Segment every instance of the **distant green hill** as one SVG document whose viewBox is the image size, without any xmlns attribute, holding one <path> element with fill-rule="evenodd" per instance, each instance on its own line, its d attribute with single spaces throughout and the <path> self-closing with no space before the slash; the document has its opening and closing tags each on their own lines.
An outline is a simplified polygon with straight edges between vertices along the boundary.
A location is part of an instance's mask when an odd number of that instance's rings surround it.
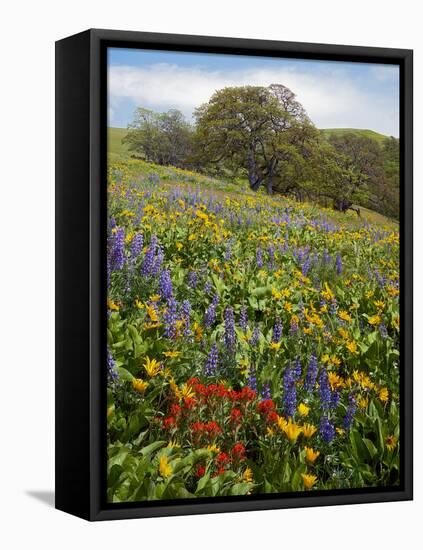
<svg viewBox="0 0 423 550">
<path fill-rule="evenodd" d="M 328 139 L 332 135 L 341 135 L 347 133 L 353 133 L 362 136 L 371 138 L 375 140 L 382 145 L 383 141 L 389 137 L 379 133 L 372 130 L 366 129 L 342 128 L 329 128 L 320 130 Z"/>
<path fill-rule="evenodd" d="M 118 160 L 118 157 L 129 158 L 129 153 L 128 146 L 122 143 L 123 138 L 127 132 L 127 128 L 122 128 L 108 127 L 109 152 L 114 160 Z M 342 134 L 351 132 L 355 134 L 372 138 L 381 144 L 388 136 L 376 132 L 372 130 L 365 129 L 343 128 L 329 128 L 320 130 L 326 137 L 330 137 L 332 135 Z"/>
</svg>

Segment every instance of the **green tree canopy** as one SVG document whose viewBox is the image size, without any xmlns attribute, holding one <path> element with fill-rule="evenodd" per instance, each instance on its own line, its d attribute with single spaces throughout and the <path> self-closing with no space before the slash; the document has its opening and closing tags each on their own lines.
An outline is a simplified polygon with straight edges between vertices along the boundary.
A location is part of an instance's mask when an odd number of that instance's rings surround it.
<svg viewBox="0 0 423 550">
<path fill-rule="evenodd" d="M 157 113 L 144 108 L 137 108 L 134 114 L 134 120 L 128 127 L 128 132 L 123 141 L 129 145 L 129 150 L 148 161 L 163 165 L 167 165 L 182 166 L 191 149 L 192 131 L 192 127 L 184 118 L 180 111 L 173 109 L 163 113 Z"/>
<path fill-rule="evenodd" d="M 295 99 L 295 95 L 283 85 L 272 85 L 267 88 L 258 86 L 229 87 L 215 92 L 208 103 L 202 105 L 195 112 L 196 126 L 197 157 L 206 165 L 220 165 L 235 169 L 240 168 L 246 172 L 251 189 L 257 190 L 261 185 L 265 185 L 269 193 L 273 193 L 273 183 L 282 167 L 290 159 L 298 159 L 308 138 L 317 132 L 301 105 Z"/>
</svg>

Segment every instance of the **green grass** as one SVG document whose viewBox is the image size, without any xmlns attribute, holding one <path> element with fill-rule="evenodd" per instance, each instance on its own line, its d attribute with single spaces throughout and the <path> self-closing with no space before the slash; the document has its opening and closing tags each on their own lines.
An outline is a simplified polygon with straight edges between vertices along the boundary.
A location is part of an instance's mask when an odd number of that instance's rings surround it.
<svg viewBox="0 0 423 550">
<path fill-rule="evenodd" d="M 328 128 L 319 130 L 328 138 L 333 135 L 341 135 L 347 133 L 353 133 L 353 134 L 374 139 L 376 141 L 381 145 L 383 144 L 384 140 L 388 138 L 388 136 L 379 133 L 372 130 L 366 129 L 344 128 Z"/>
<path fill-rule="evenodd" d="M 120 128 L 108 127 L 108 151 L 112 161 L 117 161 L 122 160 L 126 158 L 129 158 L 130 154 L 127 145 L 122 143 L 122 140 L 127 133 L 127 128 Z"/>
</svg>

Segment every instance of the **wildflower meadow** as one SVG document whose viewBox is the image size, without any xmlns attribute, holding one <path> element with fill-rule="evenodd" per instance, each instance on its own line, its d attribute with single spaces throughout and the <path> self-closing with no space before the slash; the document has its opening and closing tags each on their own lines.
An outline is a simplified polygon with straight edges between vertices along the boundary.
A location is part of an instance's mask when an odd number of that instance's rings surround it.
<svg viewBox="0 0 423 550">
<path fill-rule="evenodd" d="M 341 212 L 283 195 L 271 195 L 228 180 L 170 166 L 161 166 L 144 160 L 125 158 L 108 163 L 107 308 L 108 312 L 107 387 L 108 500 L 112 503 L 163 499 L 213 497 L 391 486 L 399 484 L 399 224 L 374 212 Z"/>
</svg>

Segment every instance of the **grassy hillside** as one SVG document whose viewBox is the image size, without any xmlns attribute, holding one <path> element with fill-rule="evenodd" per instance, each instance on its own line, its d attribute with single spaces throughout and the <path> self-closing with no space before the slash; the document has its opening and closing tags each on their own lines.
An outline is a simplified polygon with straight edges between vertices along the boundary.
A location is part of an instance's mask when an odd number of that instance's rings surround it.
<svg viewBox="0 0 423 550">
<path fill-rule="evenodd" d="M 396 228 L 347 213 L 343 214 L 281 196 L 272 197 L 188 171 L 131 159 L 110 165 L 108 180 L 109 231 L 108 236 L 107 364 L 108 502 L 120 502 L 228 496 L 308 490 L 322 490 L 390 486 L 399 483 L 399 253 L 399 235 Z"/>
<path fill-rule="evenodd" d="M 328 139 L 332 135 L 341 135 L 347 133 L 353 133 L 364 137 L 368 137 L 373 139 L 382 145 L 383 142 L 388 136 L 379 133 L 372 130 L 366 129 L 342 128 L 328 128 L 326 129 L 321 129 L 321 131 Z"/>
<path fill-rule="evenodd" d="M 119 160 L 119 158 L 125 158 L 129 157 L 129 153 L 127 145 L 123 144 L 122 141 L 127 132 L 127 128 L 120 128 L 108 127 L 108 149 L 111 156 L 112 160 Z"/>
</svg>

